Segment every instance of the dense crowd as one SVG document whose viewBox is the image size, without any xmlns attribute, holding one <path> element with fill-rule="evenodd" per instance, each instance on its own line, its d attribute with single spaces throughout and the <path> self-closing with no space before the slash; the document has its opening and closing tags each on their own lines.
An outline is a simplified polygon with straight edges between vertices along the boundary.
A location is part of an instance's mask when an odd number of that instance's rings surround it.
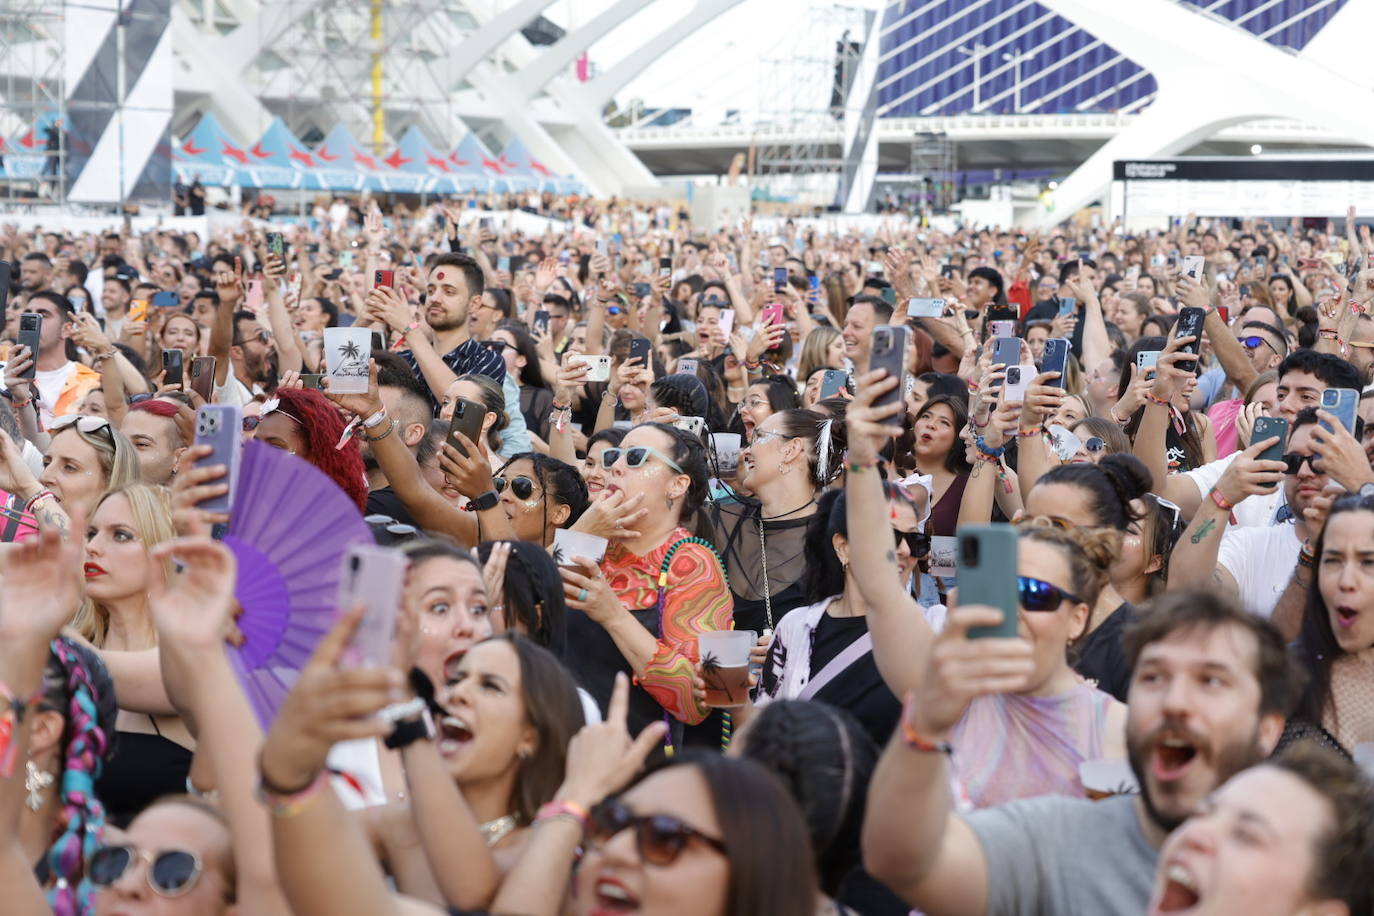
<svg viewBox="0 0 1374 916">
<path fill-rule="evenodd" d="M 705 231 L 672 205 L 540 201 L 549 228 L 533 234 L 476 198 L 419 208 L 340 200 L 297 222 L 246 221 L 231 231 L 78 234 L 0 226 L 5 313 L 0 421 L 0 696 L 0 869 L 7 914 L 653 914 L 657 916 L 1148 913 L 1363 914 L 1374 912 L 1374 789 L 1356 761 L 1374 759 L 1374 241 L 1352 209 L 1343 225 L 1185 219 L 1165 233 L 1070 225 L 1044 234 L 901 223 L 842 234 L 780 220 Z M 300 595 L 324 589 L 330 614 L 309 640 Z M 275 638 L 298 662 L 253 660 Z"/>
</svg>

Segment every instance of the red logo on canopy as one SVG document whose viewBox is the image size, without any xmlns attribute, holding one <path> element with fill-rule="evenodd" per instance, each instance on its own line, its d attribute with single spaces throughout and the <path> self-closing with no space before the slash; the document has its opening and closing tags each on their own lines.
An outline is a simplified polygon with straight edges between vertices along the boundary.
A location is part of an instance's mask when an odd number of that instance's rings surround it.
<svg viewBox="0 0 1374 916">
<path fill-rule="evenodd" d="M 363 165 L 369 169 L 376 170 L 377 167 L 374 159 L 360 152 L 355 152 L 353 158 L 354 162 Z"/>
<path fill-rule="evenodd" d="M 531 158 L 530 161 L 530 165 L 532 169 L 541 175 L 548 177 L 552 177 L 552 172 L 548 168 L 538 161 Z"/>
<path fill-rule="evenodd" d="M 383 161 L 394 169 L 398 169 L 404 164 L 411 162 L 411 159 L 402 156 L 401 152 L 398 148 L 392 155 Z"/>
<path fill-rule="evenodd" d="M 287 147 L 291 150 L 290 157 L 292 159 L 301 161 L 307 168 L 313 168 L 315 164 L 311 156 L 307 153 L 292 146 Z"/>
<path fill-rule="evenodd" d="M 223 147 L 223 155 L 233 158 L 242 164 L 246 165 L 248 161 L 247 154 L 242 150 L 232 145 L 227 141 L 222 141 Z"/>
<path fill-rule="evenodd" d="M 257 157 L 264 159 L 269 158 L 273 155 L 271 153 L 262 149 L 260 140 L 251 150 L 252 154 Z"/>
<path fill-rule="evenodd" d="M 328 162 L 336 161 L 338 157 L 333 155 L 329 154 L 325 146 L 321 144 L 314 152 L 315 156 L 323 161 Z"/>
<path fill-rule="evenodd" d="M 450 154 L 449 159 L 453 164 L 460 167 L 467 166 L 470 162 L 458 158 L 456 151 Z"/>
<path fill-rule="evenodd" d="M 430 166 L 440 169 L 441 171 L 448 172 L 448 163 L 443 159 L 437 158 L 431 154 L 426 154 L 426 163 Z"/>
<path fill-rule="evenodd" d="M 193 140 L 188 139 L 183 147 L 183 151 L 188 155 L 197 156 L 206 152 L 205 149 L 196 147 Z"/>
<path fill-rule="evenodd" d="M 481 161 L 482 167 L 500 174 L 502 173 L 502 168 L 500 163 L 484 156 Z"/>
</svg>

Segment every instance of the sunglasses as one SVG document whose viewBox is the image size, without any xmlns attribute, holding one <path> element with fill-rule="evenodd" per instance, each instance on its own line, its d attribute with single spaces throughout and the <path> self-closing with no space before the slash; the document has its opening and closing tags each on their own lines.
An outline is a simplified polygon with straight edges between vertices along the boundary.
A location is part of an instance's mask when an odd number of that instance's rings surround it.
<svg viewBox="0 0 1374 916">
<path fill-rule="evenodd" d="M 516 500 L 527 501 L 531 499 L 539 488 L 536 481 L 524 475 L 520 475 L 510 478 L 499 476 L 493 478 L 493 486 L 498 494 L 503 493 L 508 485 Z"/>
<path fill-rule="evenodd" d="M 261 343 L 269 343 L 272 339 L 271 332 L 265 329 L 260 329 L 255 333 L 237 339 L 233 341 L 233 345 L 240 346 L 247 342 L 256 340 Z"/>
<path fill-rule="evenodd" d="M 498 354 L 503 353 L 506 348 L 510 346 L 506 341 L 494 340 L 481 341 L 484 347 Z"/>
<path fill-rule="evenodd" d="M 1292 476 L 1298 475 L 1301 471 L 1303 464 L 1307 464 L 1312 473 L 1320 473 L 1315 467 L 1314 461 L 1320 456 L 1312 455 L 1303 455 L 1290 453 L 1282 455 L 1281 460 L 1286 464 L 1285 474 Z"/>
<path fill-rule="evenodd" d="M 621 307 L 617 306 L 608 306 L 606 310 L 608 315 L 614 316 L 618 315 L 622 313 Z"/>
<path fill-rule="evenodd" d="M 919 557 L 928 555 L 931 543 L 931 535 L 919 531 L 907 532 L 893 529 L 895 547 L 899 547 L 905 541 L 913 557 Z"/>
<path fill-rule="evenodd" d="M 667 465 L 679 473 L 686 473 L 678 464 L 660 451 L 652 447 L 642 446 L 636 446 L 627 448 L 606 448 L 602 454 L 602 465 L 604 469 L 610 470 L 623 454 L 628 468 L 635 469 L 642 467 L 650 456 L 657 457 Z"/>
<path fill-rule="evenodd" d="M 165 850 L 155 854 L 128 846 L 102 846 L 92 854 L 87 865 L 87 876 L 91 884 L 98 888 L 107 888 L 116 883 L 138 859 L 149 864 L 146 873 L 148 884 L 159 895 L 165 897 L 179 897 L 192 889 L 201 871 L 201 862 L 195 854 L 184 850 Z"/>
<path fill-rule="evenodd" d="M 101 417 L 84 415 L 70 414 L 54 418 L 48 426 L 49 432 L 56 432 L 74 425 L 80 432 L 90 434 L 103 430 L 111 434 L 111 425 L 108 419 Z"/>
<path fill-rule="evenodd" d="M 1021 607 L 1030 612 L 1048 612 L 1057 610 L 1064 602 L 1082 603 L 1082 599 L 1067 591 L 1042 580 L 1024 576 L 1018 576 L 1018 599 Z"/>
<path fill-rule="evenodd" d="M 636 816 L 622 801 L 611 799 L 593 808 L 588 826 L 588 835 L 592 843 L 603 845 L 615 836 L 627 829 L 634 828 L 637 851 L 645 863 L 660 866 L 668 866 L 675 862 L 690 841 L 696 838 L 724 856 L 727 852 L 723 841 L 707 835 L 687 825 L 676 817 L 664 814 Z"/>
<path fill-rule="evenodd" d="M 1105 451 L 1107 447 L 1105 440 L 1100 437 L 1093 436 L 1086 439 L 1083 443 L 1085 450 L 1090 453 L 1097 453 Z"/>
<path fill-rule="evenodd" d="M 1264 338 L 1256 335 L 1240 338 L 1238 342 L 1248 350 L 1253 350 L 1262 345 L 1269 346 L 1271 350 L 1276 349 Z"/>
</svg>

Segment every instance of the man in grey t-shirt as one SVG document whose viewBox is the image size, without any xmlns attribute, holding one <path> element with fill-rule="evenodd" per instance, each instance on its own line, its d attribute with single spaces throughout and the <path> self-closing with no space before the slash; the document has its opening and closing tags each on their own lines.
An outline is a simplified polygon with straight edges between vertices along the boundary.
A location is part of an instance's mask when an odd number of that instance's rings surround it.
<svg viewBox="0 0 1374 916">
<path fill-rule="evenodd" d="M 1134 671 L 1128 696 L 1127 747 L 1142 795 L 1095 802 L 1058 796 L 1031 798 L 964 815 L 953 814 L 945 754 L 948 735 L 925 730 L 922 708 L 950 707 L 949 691 L 935 695 L 936 686 L 918 692 L 872 779 L 862 838 L 866 870 L 913 906 L 932 916 L 1092 913 L 1096 916 L 1138 916 L 1146 907 L 1160 844 L 1219 784 L 1272 753 L 1296 698 L 1297 680 L 1280 634 L 1267 622 L 1246 613 L 1231 600 L 1210 593 L 1180 592 L 1164 595 L 1128 635 L 1127 652 Z M 964 703 L 983 693 L 1015 690 L 1014 681 L 1029 674 L 1031 649 L 1023 640 L 967 639 L 968 628 L 999 624 L 1001 611 L 968 605 L 954 610 L 932 648 L 930 664 L 941 667 L 944 677 L 926 679 L 959 686 Z M 978 748 L 955 748 L 952 752 L 977 755 Z"/>
</svg>

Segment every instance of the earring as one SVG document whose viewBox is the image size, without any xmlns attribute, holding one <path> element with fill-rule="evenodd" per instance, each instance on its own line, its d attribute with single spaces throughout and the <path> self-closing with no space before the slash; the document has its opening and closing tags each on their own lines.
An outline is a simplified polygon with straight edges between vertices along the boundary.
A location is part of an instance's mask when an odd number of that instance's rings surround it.
<svg viewBox="0 0 1374 916">
<path fill-rule="evenodd" d="M 54 775 L 39 768 L 30 758 L 26 761 L 25 778 L 25 789 L 28 793 L 26 801 L 27 807 L 32 811 L 37 812 L 42 808 L 43 802 L 42 792 L 53 784 Z"/>
<path fill-rule="evenodd" d="M 781 474 L 786 474 L 789 469 L 786 463 L 780 461 L 778 471 Z"/>
</svg>

